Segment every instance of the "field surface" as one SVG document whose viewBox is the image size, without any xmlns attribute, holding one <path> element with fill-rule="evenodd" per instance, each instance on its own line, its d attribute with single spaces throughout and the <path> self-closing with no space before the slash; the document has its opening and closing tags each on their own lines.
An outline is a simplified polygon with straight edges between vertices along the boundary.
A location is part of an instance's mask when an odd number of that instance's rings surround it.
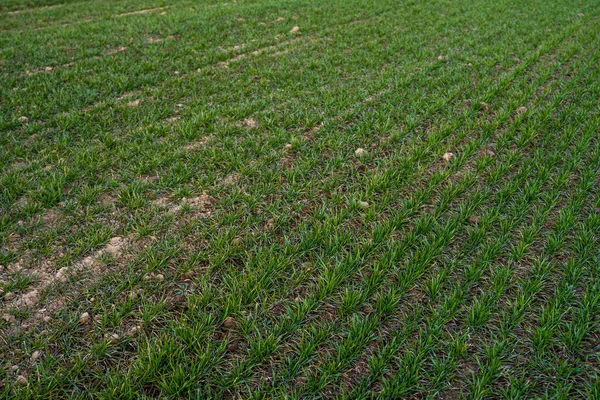
<svg viewBox="0 0 600 400">
<path fill-rule="evenodd" d="M 354 398 L 600 398 L 600 3 L 595 0 L 319 0 L 0 0 L 0 398 Z"/>
</svg>

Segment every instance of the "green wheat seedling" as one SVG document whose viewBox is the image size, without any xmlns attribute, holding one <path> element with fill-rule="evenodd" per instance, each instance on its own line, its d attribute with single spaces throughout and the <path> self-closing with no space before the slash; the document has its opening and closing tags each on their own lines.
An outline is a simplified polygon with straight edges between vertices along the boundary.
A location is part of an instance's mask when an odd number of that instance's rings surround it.
<svg viewBox="0 0 600 400">
<path fill-rule="evenodd" d="M 438 398 L 596 398 L 599 394 L 597 345 L 600 305 L 598 172 L 600 165 L 599 129 L 599 5 L 592 1 L 519 2 L 476 0 L 466 5 L 459 2 L 300 0 L 105 1 L 101 2 L 2 0 L 0 6 L 0 396 L 4 398 Z"/>
</svg>

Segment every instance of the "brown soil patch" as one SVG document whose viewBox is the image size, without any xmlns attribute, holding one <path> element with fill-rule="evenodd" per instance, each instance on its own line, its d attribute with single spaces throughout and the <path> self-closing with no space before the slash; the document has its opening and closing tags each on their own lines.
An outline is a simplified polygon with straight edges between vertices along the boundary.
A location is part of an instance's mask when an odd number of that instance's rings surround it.
<svg viewBox="0 0 600 400">
<path fill-rule="evenodd" d="M 172 201 L 168 196 L 161 197 L 155 200 L 154 204 L 160 207 L 168 208 L 168 213 L 176 214 L 185 208 L 189 207 L 192 215 L 204 218 L 208 217 L 212 215 L 212 207 L 213 201 L 212 197 L 205 193 L 193 198 L 182 198 L 180 203 L 174 205 Z"/>
<path fill-rule="evenodd" d="M 164 6 L 166 7 L 161 7 L 149 9 L 145 9 L 136 11 L 128 12 L 115 15 L 115 17 L 122 17 L 131 15 L 135 15 L 146 14 L 158 11 L 161 11 L 173 7 L 171 6 Z"/>
</svg>

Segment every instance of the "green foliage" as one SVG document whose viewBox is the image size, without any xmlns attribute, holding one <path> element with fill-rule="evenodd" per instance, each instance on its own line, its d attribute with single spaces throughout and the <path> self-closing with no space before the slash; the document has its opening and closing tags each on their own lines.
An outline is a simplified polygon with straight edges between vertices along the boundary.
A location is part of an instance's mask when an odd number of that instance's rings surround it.
<svg viewBox="0 0 600 400">
<path fill-rule="evenodd" d="M 4 0 L 0 18 L 0 269 L 1 284 L 0 396 L 11 398 L 383 398 L 559 398 L 598 397 L 598 333 L 600 309 L 600 194 L 599 190 L 600 7 L 596 1 L 442 1 L 292 0 L 71 2 Z M 35 290 L 35 304 L 26 305 L 21 299 Z"/>
</svg>

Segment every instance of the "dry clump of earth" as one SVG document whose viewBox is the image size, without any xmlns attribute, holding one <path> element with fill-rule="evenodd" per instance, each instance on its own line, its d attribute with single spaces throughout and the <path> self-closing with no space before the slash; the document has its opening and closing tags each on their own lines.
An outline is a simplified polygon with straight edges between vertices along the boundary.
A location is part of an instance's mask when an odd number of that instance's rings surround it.
<svg viewBox="0 0 600 400">
<path fill-rule="evenodd" d="M 69 268 L 67 267 L 61 267 L 57 272 L 55 276 L 55 279 L 59 281 L 66 281 L 68 277 Z"/>
<path fill-rule="evenodd" d="M 442 157 L 443 160 L 447 162 L 451 160 L 454 156 L 455 155 L 451 152 L 446 152 Z"/>
<path fill-rule="evenodd" d="M 30 307 L 36 304 L 39 300 L 39 290 L 35 289 L 25 294 L 18 300 L 17 304 L 22 307 Z"/>
<path fill-rule="evenodd" d="M 355 151 L 355 155 L 360 157 L 366 155 L 366 151 L 362 148 L 357 148 Z"/>
<path fill-rule="evenodd" d="M 234 321 L 233 317 L 228 317 L 224 320 L 223 325 L 223 327 L 228 330 L 230 330 L 235 328 L 235 319 Z"/>
<path fill-rule="evenodd" d="M 16 296 L 13 292 L 9 292 L 5 294 L 4 294 L 3 298 L 5 301 L 9 301 L 13 300 Z"/>
<path fill-rule="evenodd" d="M 150 272 L 150 273 L 144 276 L 143 280 L 148 281 L 152 279 L 154 279 L 160 282 L 164 281 L 165 278 L 163 274 L 161 273 L 155 274 L 154 272 Z"/>
<path fill-rule="evenodd" d="M 19 375 L 16 380 L 16 384 L 20 386 L 25 386 L 29 383 L 28 382 L 27 378 L 23 375 Z"/>
<path fill-rule="evenodd" d="M 481 219 L 477 216 L 473 216 L 473 215 L 468 217 L 468 222 L 473 225 L 475 225 L 479 224 L 480 220 Z"/>
<path fill-rule="evenodd" d="M 30 357 L 31 360 L 34 361 L 42 357 L 42 351 L 40 350 L 35 350 Z"/>
<path fill-rule="evenodd" d="M 231 174 L 227 176 L 221 181 L 222 185 L 228 186 L 232 185 L 238 181 L 239 179 L 239 175 L 237 174 Z"/>
<path fill-rule="evenodd" d="M 248 118 L 244 119 L 243 123 L 242 123 L 244 127 L 251 128 L 257 128 L 258 125 L 255 119 L 253 118 Z"/>
</svg>

